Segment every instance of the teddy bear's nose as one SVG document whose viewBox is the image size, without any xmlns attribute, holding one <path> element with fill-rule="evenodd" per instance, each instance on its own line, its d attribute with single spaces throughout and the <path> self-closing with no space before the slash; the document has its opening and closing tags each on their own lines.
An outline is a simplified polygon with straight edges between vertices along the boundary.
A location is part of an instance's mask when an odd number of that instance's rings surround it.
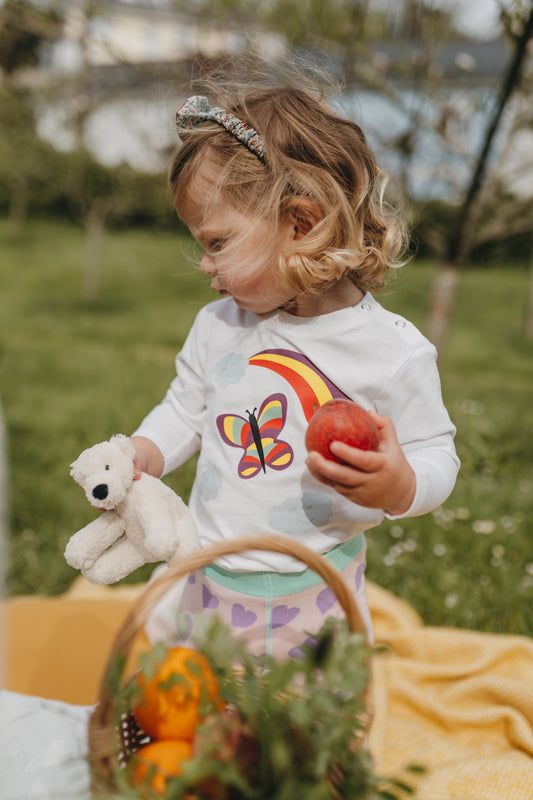
<svg viewBox="0 0 533 800">
<path fill-rule="evenodd" d="M 100 484 L 93 488 L 92 493 L 94 497 L 99 500 L 105 499 L 108 495 L 108 486 L 105 484 Z"/>
</svg>

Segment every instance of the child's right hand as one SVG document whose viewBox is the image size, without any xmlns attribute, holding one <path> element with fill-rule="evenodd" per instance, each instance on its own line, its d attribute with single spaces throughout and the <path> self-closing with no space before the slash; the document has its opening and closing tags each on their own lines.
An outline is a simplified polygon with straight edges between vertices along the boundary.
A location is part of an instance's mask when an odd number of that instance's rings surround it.
<svg viewBox="0 0 533 800">
<path fill-rule="evenodd" d="M 144 437 L 132 437 L 131 440 L 137 450 L 134 459 L 134 480 L 139 480 L 143 472 L 145 472 L 157 478 L 161 477 L 164 467 L 164 459 L 162 454 L 158 447 L 150 440 Z"/>
<path fill-rule="evenodd" d="M 344 462 L 338 463 L 325 458 L 316 451 L 310 451 L 306 463 L 311 474 L 319 481 L 334 488 L 337 492 L 357 504 L 371 508 L 380 508 L 393 516 L 400 516 L 408 511 L 414 498 L 416 487 L 415 475 L 398 441 L 392 421 L 387 417 L 371 412 L 380 434 L 380 444 L 377 452 L 359 450 L 339 441 L 331 444 L 331 451 Z"/>
</svg>

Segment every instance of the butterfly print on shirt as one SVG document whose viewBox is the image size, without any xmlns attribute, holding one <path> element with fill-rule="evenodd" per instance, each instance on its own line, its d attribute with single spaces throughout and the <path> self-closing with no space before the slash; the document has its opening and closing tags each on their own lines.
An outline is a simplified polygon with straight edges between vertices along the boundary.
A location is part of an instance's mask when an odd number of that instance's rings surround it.
<svg viewBox="0 0 533 800">
<path fill-rule="evenodd" d="M 257 406 L 251 410 L 246 409 L 247 418 L 236 414 L 223 414 L 217 417 L 217 427 L 224 442 L 231 446 L 240 448 L 244 451 L 237 467 L 239 477 L 246 479 L 252 478 L 262 471 L 266 474 L 266 467 L 276 470 L 283 470 L 290 466 L 294 457 L 293 449 L 287 442 L 277 439 L 285 424 L 287 409 L 287 399 L 282 393 L 271 395 L 265 399 L 257 413 Z"/>
</svg>

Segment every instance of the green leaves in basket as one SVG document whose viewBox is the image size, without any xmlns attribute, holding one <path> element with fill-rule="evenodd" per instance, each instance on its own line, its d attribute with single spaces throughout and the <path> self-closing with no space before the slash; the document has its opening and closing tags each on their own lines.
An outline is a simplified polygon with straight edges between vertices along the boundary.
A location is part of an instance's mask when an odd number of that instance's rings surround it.
<svg viewBox="0 0 533 800">
<path fill-rule="evenodd" d="M 362 745 L 364 730 L 362 719 L 365 708 L 363 696 L 368 680 L 368 652 L 363 635 L 352 633 L 345 622 L 329 620 L 318 635 L 315 647 L 303 647 L 301 660 L 293 659 L 280 663 L 267 656 L 257 660 L 232 638 L 229 630 L 216 619 L 196 644 L 208 658 L 219 683 L 220 694 L 228 704 L 226 711 L 212 715 L 198 728 L 195 744 L 196 755 L 184 766 L 183 775 L 168 782 L 166 798 L 176 800 L 188 796 L 237 800 L 327 800 L 335 798 L 366 800 L 380 797 L 377 778 L 373 775 L 370 757 Z"/>
<path fill-rule="evenodd" d="M 366 717 L 365 692 L 369 679 L 369 652 L 363 635 L 351 632 L 346 621 L 328 620 L 315 639 L 315 646 L 303 646 L 300 658 L 279 662 L 267 656 L 258 659 L 250 654 L 244 645 L 235 641 L 228 627 L 216 618 L 196 639 L 196 646 L 208 659 L 218 684 L 219 693 L 226 706 L 222 709 L 214 708 L 196 729 L 192 757 L 181 764 L 181 776 L 167 780 L 165 800 L 323 800 L 383 800 L 407 796 L 410 787 L 375 775 L 370 756 L 364 745 Z M 122 797 L 143 798 L 157 797 L 150 789 L 133 789 L 127 785 L 128 770 L 116 778 Z M 159 645 L 143 660 L 142 669 L 150 674 L 165 654 Z M 123 687 L 121 697 L 127 697 L 128 687 Z"/>
<path fill-rule="evenodd" d="M 124 671 L 126 663 L 126 655 L 123 653 L 119 653 L 111 659 L 107 669 L 106 680 L 111 694 L 115 696 L 120 693 L 121 689 Z"/>
<path fill-rule="evenodd" d="M 161 663 L 165 659 L 167 652 L 167 646 L 162 642 L 158 642 L 149 652 L 143 653 L 139 656 L 139 663 L 142 671 L 148 679 L 152 679 L 156 673 Z"/>
</svg>

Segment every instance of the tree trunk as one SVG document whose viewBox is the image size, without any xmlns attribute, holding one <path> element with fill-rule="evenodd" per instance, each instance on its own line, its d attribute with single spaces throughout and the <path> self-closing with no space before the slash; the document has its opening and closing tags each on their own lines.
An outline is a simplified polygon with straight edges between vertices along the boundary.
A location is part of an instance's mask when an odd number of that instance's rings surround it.
<svg viewBox="0 0 533 800">
<path fill-rule="evenodd" d="M 526 332 L 526 339 L 531 342 L 533 342 L 533 245 L 531 249 L 530 264 L 529 293 L 527 309 Z M 532 246 L 533 244 L 533 236 L 532 238 Z"/>
<path fill-rule="evenodd" d="M 453 307 L 459 282 L 460 270 L 458 262 L 444 261 L 439 264 L 434 280 L 427 329 L 427 336 L 437 349 L 439 356 L 443 353 Z"/>
<path fill-rule="evenodd" d="M 3 421 L 2 408 L 0 405 L 0 597 L 2 597 L 5 589 L 7 550 L 8 522 L 8 474 L 7 451 L 4 422 Z"/>
<path fill-rule="evenodd" d="M 504 79 L 494 113 L 487 129 L 480 153 L 457 217 L 457 221 L 448 235 L 447 252 L 444 261 L 440 264 L 434 285 L 427 335 L 442 356 L 445 344 L 449 322 L 457 288 L 460 270 L 469 256 L 473 238 L 473 230 L 479 210 L 479 197 L 487 169 L 488 160 L 494 138 L 499 128 L 503 112 L 514 90 L 520 81 L 529 42 L 533 34 L 533 7 L 524 21 L 523 31 L 515 42 L 515 51 Z"/>
<path fill-rule="evenodd" d="M 11 187 L 10 201 L 8 221 L 12 230 L 17 233 L 23 230 L 27 219 L 29 196 L 28 183 L 26 177 L 21 174 L 13 183 Z"/>
<path fill-rule="evenodd" d="M 101 258 L 102 245 L 104 230 L 104 216 L 99 210 L 91 209 L 88 214 L 86 220 L 86 248 L 85 263 L 82 292 L 83 298 L 87 300 L 93 300 L 98 297 L 100 286 Z"/>
</svg>

